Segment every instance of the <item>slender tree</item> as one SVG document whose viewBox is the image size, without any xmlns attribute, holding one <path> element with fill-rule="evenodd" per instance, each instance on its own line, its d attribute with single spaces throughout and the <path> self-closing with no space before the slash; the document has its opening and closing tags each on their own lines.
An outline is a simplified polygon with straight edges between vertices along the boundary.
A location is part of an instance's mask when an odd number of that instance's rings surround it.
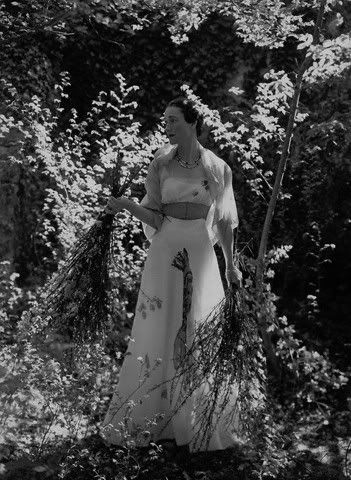
<svg viewBox="0 0 351 480">
<path fill-rule="evenodd" d="M 261 236 L 259 250 L 256 262 L 256 268 L 255 277 L 258 305 L 263 298 L 264 262 L 266 253 L 270 229 L 279 193 L 281 189 L 284 174 L 289 157 L 291 141 L 293 136 L 294 124 L 299 102 L 304 73 L 311 64 L 313 60 L 312 55 L 308 55 L 308 49 L 298 70 L 294 87 L 294 93 L 291 102 L 286 133 L 276 174 L 275 180 L 266 215 Z M 268 365 L 275 376 L 280 376 L 280 368 L 278 364 L 270 334 L 267 331 L 267 324 L 264 315 L 259 315 L 259 325 L 267 356 Z M 320 39 L 320 35 L 326 3 L 326 0 L 321 0 L 318 13 L 315 24 L 312 45 L 316 45 Z"/>
</svg>

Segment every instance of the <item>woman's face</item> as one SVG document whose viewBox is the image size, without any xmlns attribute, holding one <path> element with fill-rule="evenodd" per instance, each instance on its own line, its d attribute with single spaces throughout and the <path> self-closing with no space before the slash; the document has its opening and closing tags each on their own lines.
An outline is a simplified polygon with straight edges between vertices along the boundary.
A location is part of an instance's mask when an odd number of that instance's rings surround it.
<svg viewBox="0 0 351 480">
<path fill-rule="evenodd" d="M 170 144 L 179 144 L 181 145 L 187 143 L 192 137 L 196 136 L 196 123 L 192 124 L 186 122 L 183 113 L 180 108 L 172 106 L 166 108 L 164 115 L 165 129 L 166 135 L 168 136 Z"/>
</svg>

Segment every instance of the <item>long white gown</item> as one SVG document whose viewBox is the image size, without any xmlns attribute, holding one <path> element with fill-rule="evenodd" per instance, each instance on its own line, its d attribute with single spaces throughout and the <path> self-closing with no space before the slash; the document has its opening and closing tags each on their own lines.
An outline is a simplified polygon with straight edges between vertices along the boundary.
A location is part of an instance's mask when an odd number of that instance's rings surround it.
<svg viewBox="0 0 351 480">
<path fill-rule="evenodd" d="M 216 257 L 206 219 L 187 220 L 165 217 L 160 229 L 153 235 L 144 268 L 128 350 L 119 374 L 119 382 L 102 425 L 101 433 L 106 442 L 121 445 L 132 439 L 138 446 L 146 446 L 150 440 L 175 439 L 177 445 L 189 445 L 190 451 L 225 449 L 240 441 L 237 432 L 239 418 L 235 415 L 230 425 L 225 418 L 219 420 L 208 439 L 203 439 L 196 419 L 201 413 L 197 405 L 201 404 L 201 397 L 211 388 L 207 381 L 190 395 L 181 408 L 174 412 L 179 391 L 170 380 L 175 376 L 174 353 L 174 341 L 182 323 L 183 309 L 183 272 L 171 264 L 177 254 L 185 248 L 188 253 L 190 266 L 193 276 L 191 308 L 187 321 L 187 345 L 191 343 L 194 330 L 223 298 L 224 292 Z M 208 178 L 179 178 L 167 175 L 160 184 L 161 203 L 188 201 L 212 206 L 214 200 L 208 185 Z M 228 408 L 234 408 L 236 393 L 233 387 L 233 397 Z"/>
</svg>

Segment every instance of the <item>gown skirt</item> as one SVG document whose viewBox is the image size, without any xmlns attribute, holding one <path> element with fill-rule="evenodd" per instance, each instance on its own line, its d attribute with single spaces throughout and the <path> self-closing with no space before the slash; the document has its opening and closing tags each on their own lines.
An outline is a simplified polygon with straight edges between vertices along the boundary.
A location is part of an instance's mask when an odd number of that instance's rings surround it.
<svg viewBox="0 0 351 480">
<path fill-rule="evenodd" d="M 204 219 L 186 220 L 166 216 L 161 228 L 153 237 L 144 266 L 131 335 L 127 351 L 119 375 L 119 381 L 105 417 L 102 423 L 101 435 L 108 444 L 125 445 L 129 440 L 138 446 L 147 446 L 149 442 L 165 439 L 174 439 L 177 445 L 188 445 L 190 451 L 213 450 L 221 450 L 241 442 L 236 433 L 239 420 L 238 415 L 233 416 L 229 423 L 224 417 L 217 422 L 205 443 L 197 417 L 201 414 L 197 406 L 201 404 L 201 399 L 211 387 L 206 381 L 191 393 L 181 407 L 174 408 L 179 398 L 179 387 L 172 387 L 172 379 L 176 375 L 174 343 L 183 320 L 183 299 L 184 279 L 183 272 L 172 264 L 178 253 L 186 249 L 192 274 L 192 284 L 191 307 L 187 315 L 186 336 L 187 345 L 191 344 L 196 326 L 205 320 L 214 308 L 224 298 L 224 291 L 217 260 Z M 228 408 L 234 408 L 237 392 L 234 388 Z"/>
</svg>

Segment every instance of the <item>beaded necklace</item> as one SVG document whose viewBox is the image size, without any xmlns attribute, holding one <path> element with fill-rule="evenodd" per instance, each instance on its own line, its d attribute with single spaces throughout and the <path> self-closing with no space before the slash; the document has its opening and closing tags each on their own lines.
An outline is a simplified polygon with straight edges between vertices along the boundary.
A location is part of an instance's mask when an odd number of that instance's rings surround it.
<svg viewBox="0 0 351 480">
<path fill-rule="evenodd" d="M 183 167 L 188 169 L 192 169 L 197 167 L 199 165 L 201 156 L 201 152 L 199 150 L 197 159 L 195 159 L 193 163 L 191 163 L 182 158 L 178 149 L 177 147 L 176 154 L 176 159 L 179 164 Z"/>
</svg>

